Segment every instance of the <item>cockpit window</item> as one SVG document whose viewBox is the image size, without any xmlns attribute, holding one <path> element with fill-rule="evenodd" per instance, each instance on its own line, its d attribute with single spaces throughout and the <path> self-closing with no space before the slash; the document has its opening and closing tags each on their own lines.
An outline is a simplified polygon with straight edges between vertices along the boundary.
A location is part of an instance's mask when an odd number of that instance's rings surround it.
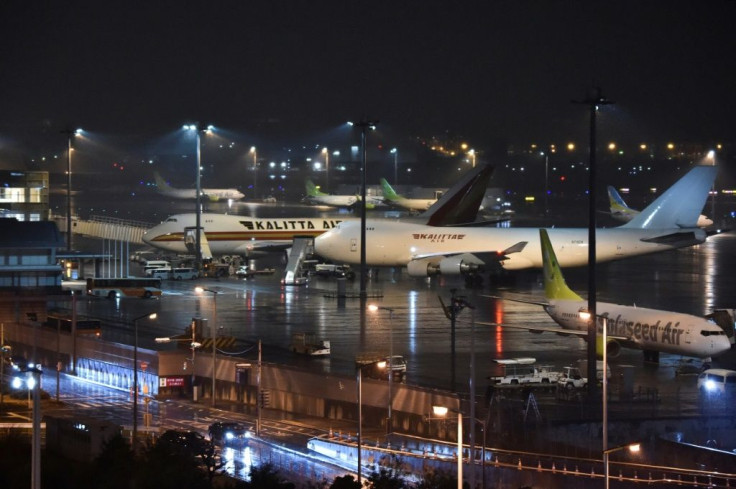
<svg viewBox="0 0 736 489">
<path fill-rule="evenodd" d="M 178 222 L 177 218 L 169 218 L 164 222 Z"/>
<path fill-rule="evenodd" d="M 711 336 L 717 336 L 726 335 L 725 331 L 721 330 L 712 330 L 714 331 L 708 330 L 701 330 L 701 335 L 706 337 Z"/>
</svg>

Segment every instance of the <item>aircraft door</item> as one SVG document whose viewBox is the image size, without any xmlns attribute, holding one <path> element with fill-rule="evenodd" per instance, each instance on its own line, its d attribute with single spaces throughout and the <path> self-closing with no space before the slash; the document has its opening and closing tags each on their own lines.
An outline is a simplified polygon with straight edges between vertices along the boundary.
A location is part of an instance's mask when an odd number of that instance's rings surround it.
<svg viewBox="0 0 736 489">
<path fill-rule="evenodd" d="M 351 238 L 350 241 L 350 251 L 352 252 L 356 252 L 358 248 L 357 245 L 357 239 L 355 238 Z"/>
</svg>

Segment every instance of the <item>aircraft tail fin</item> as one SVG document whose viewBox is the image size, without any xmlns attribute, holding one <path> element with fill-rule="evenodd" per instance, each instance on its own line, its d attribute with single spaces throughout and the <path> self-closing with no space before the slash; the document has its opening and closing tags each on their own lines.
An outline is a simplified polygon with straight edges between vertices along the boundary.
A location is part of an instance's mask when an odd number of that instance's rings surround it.
<svg viewBox="0 0 736 489">
<path fill-rule="evenodd" d="M 568 287 L 563 277 L 561 268 L 557 260 L 556 255 L 550 241 L 547 230 L 540 228 L 540 234 L 543 263 L 543 276 L 545 292 L 545 297 L 549 300 L 556 299 L 583 300 L 580 296 Z"/>
<path fill-rule="evenodd" d="M 171 186 L 169 185 L 157 171 L 154 172 L 154 177 L 156 184 L 157 188 L 161 191 L 167 191 L 172 190 Z"/>
<path fill-rule="evenodd" d="M 383 195 L 386 200 L 393 201 L 398 200 L 399 196 L 387 181 L 385 178 L 380 178 L 380 184 L 382 189 Z"/>
<path fill-rule="evenodd" d="M 618 192 L 614 187 L 609 185 L 607 188 L 609 200 L 610 215 L 616 220 L 627 222 L 634 218 L 640 211 L 632 209 L 627 205 Z"/>
<path fill-rule="evenodd" d="M 470 171 L 452 187 L 436 202 L 418 217 L 426 220 L 426 224 L 432 226 L 448 226 L 473 223 L 476 218 L 494 168 L 489 164 L 478 166 Z"/>
<path fill-rule="evenodd" d="M 308 197 L 314 197 L 327 195 L 319 190 L 316 186 L 311 180 L 312 179 L 306 179 L 305 182 L 305 186 L 306 192 Z"/>
<path fill-rule="evenodd" d="M 697 227 L 697 222 L 713 184 L 717 171 L 717 167 L 710 165 L 700 165 L 694 167 L 659 197 L 630 221 L 621 227 L 627 228 L 652 229 L 691 228 Z"/>
</svg>

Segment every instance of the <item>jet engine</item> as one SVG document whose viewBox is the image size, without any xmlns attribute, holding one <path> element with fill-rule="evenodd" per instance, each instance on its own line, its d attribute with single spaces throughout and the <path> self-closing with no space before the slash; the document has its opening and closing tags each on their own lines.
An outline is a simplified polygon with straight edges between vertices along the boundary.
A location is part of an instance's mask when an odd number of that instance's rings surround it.
<svg viewBox="0 0 736 489">
<path fill-rule="evenodd" d="M 473 274 L 481 270 L 484 265 L 484 262 L 472 254 L 468 253 L 449 257 L 431 257 L 418 259 L 410 261 L 407 265 L 407 269 L 410 276 L 422 277 L 438 275 L 438 274 L 447 275 Z"/>
<path fill-rule="evenodd" d="M 441 260 L 441 257 L 430 257 L 432 258 L 427 258 L 412 260 L 407 264 L 407 270 L 410 276 L 417 277 L 424 277 L 438 275 L 440 272 L 438 265 Z"/>
<path fill-rule="evenodd" d="M 471 254 L 464 254 L 442 259 L 439 263 L 439 267 L 441 275 L 449 275 L 468 274 L 478 272 L 480 268 L 484 265 L 484 262 L 480 260 Z"/>
<path fill-rule="evenodd" d="M 614 358 L 618 357 L 621 351 L 621 346 L 617 340 L 611 339 L 607 339 L 606 349 L 607 357 L 610 358 Z M 598 357 L 602 357 L 603 351 L 602 336 L 598 335 L 596 337 L 597 341 L 596 350 Z"/>
</svg>

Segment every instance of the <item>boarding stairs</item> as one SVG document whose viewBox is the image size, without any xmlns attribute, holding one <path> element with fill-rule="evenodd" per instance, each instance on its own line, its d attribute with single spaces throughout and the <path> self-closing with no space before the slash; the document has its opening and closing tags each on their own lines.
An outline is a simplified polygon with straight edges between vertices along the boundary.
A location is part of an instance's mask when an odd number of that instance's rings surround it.
<svg viewBox="0 0 736 489">
<path fill-rule="evenodd" d="M 313 238 L 294 237 L 292 246 L 290 250 L 287 264 L 285 268 L 285 273 L 283 283 L 286 285 L 294 285 L 300 283 L 299 279 L 304 276 L 303 271 L 303 265 L 308 256 L 313 254 L 314 243 Z"/>
</svg>

